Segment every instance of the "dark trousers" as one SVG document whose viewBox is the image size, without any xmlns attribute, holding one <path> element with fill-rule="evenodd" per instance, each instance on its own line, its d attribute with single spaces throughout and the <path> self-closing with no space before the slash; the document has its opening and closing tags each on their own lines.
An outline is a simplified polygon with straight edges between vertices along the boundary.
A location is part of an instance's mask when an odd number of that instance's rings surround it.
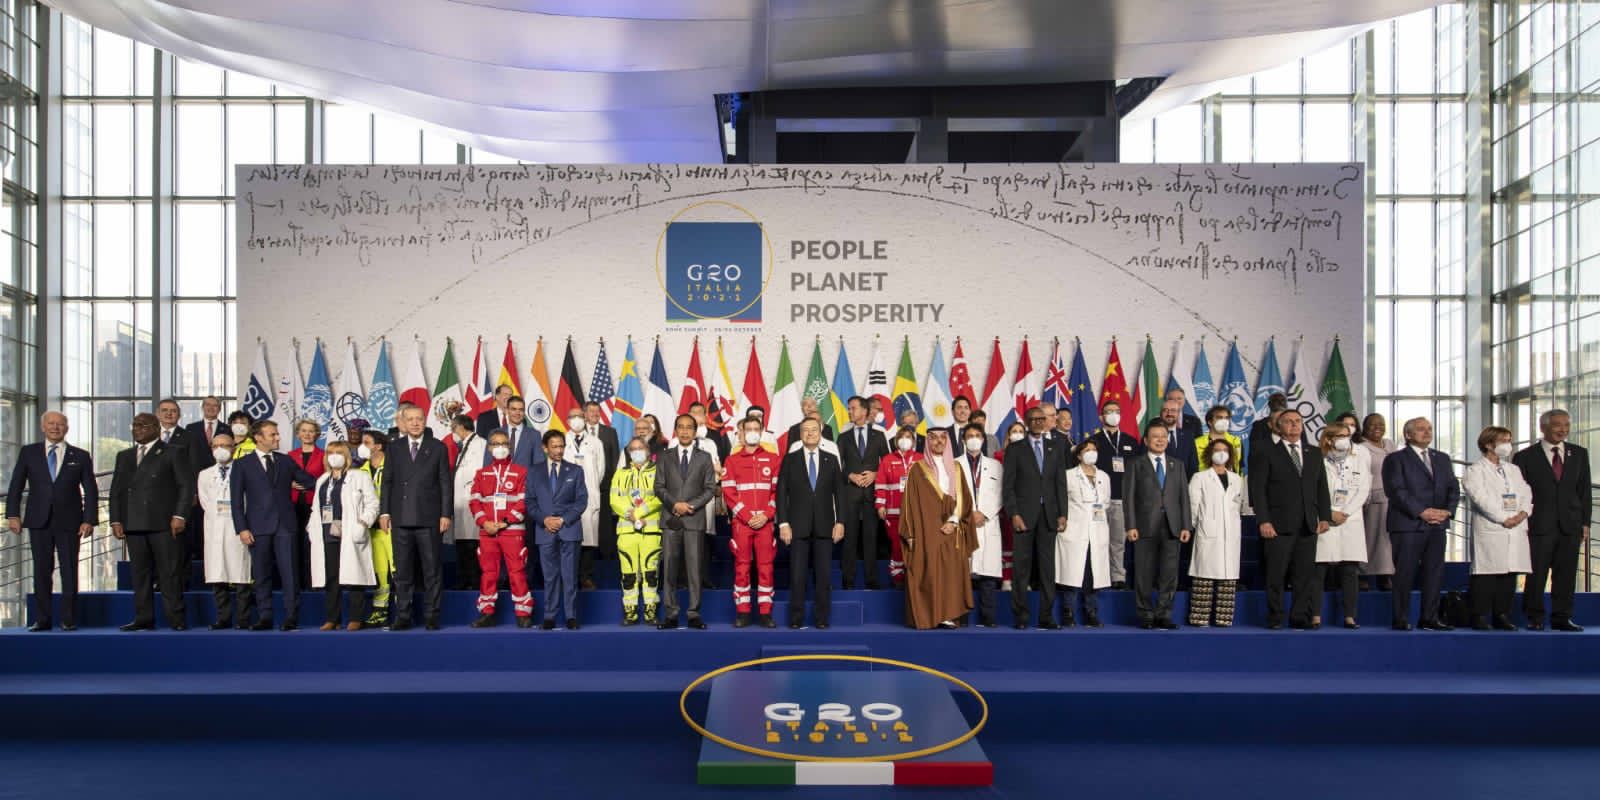
<svg viewBox="0 0 1600 800">
<path fill-rule="evenodd" d="M 348 596 L 348 605 L 346 619 L 351 622 L 363 622 L 367 615 L 365 587 L 345 587 L 339 581 L 341 553 L 341 543 L 339 539 L 325 538 L 323 545 L 324 573 L 325 578 L 324 601 L 325 622 L 333 623 L 337 625 L 340 621 L 341 596 Z"/>
<path fill-rule="evenodd" d="M 217 613 L 217 622 L 221 626 L 248 627 L 256 606 L 253 583 L 233 584 L 220 583 L 211 585 Z"/>
<path fill-rule="evenodd" d="M 159 583 L 169 626 L 185 623 L 185 605 L 175 568 L 177 560 L 174 553 L 184 547 L 181 538 L 173 537 L 169 531 L 126 531 L 126 541 L 132 566 L 135 603 L 135 622 L 146 625 L 154 623 L 154 586 Z"/>
<path fill-rule="evenodd" d="M 1163 513 L 1157 517 L 1159 521 L 1153 530 L 1140 530 L 1138 541 L 1134 543 L 1136 604 L 1137 616 L 1141 623 L 1170 619 L 1178 580 L 1178 568 L 1181 543 L 1172 533 L 1166 517 Z M 1152 604 L 1152 592 L 1157 596 Z"/>
<path fill-rule="evenodd" d="M 1441 528 L 1424 532 L 1390 532 L 1395 568 L 1393 579 L 1393 622 L 1409 622 L 1409 603 L 1411 589 L 1420 583 L 1421 597 L 1421 613 L 1418 621 L 1437 621 L 1444 568 L 1445 531 Z"/>
<path fill-rule="evenodd" d="M 1036 574 L 1040 597 L 1039 603 L 1040 621 L 1053 620 L 1056 602 L 1054 558 L 1057 533 L 1054 522 L 1041 507 L 1038 520 L 1029 532 L 1018 532 L 1013 534 L 1013 564 L 1011 598 L 1014 622 L 1026 625 L 1029 619 L 1027 597 L 1031 577 Z"/>
<path fill-rule="evenodd" d="M 1486 619 L 1505 616 L 1509 618 L 1516 589 L 1516 573 L 1472 575 L 1469 580 L 1469 600 L 1473 617 Z"/>
<path fill-rule="evenodd" d="M 1074 588 L 1076 596 L 1081 604 L 1086 620 L 1098 620 L 1098 598 L 1092 566 L 1093 562 L 1092 549 L 1085 554 L 1085 563 L 1082 579 L 1082 585 Z M 1073 600 L 1069 598 L 1066 605 L 1066 611 L 1064 619 L 1071 620 L 1073 616 Z M 1170 598 L 1167 605 L 1170 611 Z M 1176 579 L 1174 575 L 1174 584 Z"/>
<path fill-rule="evenodd" d="M 417 563 L 421 563 L 421 575 L 426 606 L 424 610 L 426 620 L 437 620 L 442 602 L 442 582 L 439 527 L 435 526 L 425 527 L 392 527 L 392 538 L 395 558 L 394 591 L 392 621 L 397 622 L 413 622 L 412 608 L 416 589 Z"/>
<path fill-rule="evenodd" d="M 189 562 L 203 562 L 204 552 L 204 509 L 197 503 L 186 518 L 186 525 L 184 533 L 185 545 L 185 550 L 182 560 Z M 189 564 L 185 564 L 185 570 L 179 573 L 186 585 L 190 575 Z"/>
<path fill-rule="evenodd" d="M 593 584 L 594 578 L 594 565 L 601 548 L 582 545 L 579 556 L 579 567 L 578 578 L 579 584 Z M 615 525 L 613 521 L 613 531 Z"/>
<path fill-rule="evenodd" d="M 1529 536 L 1532 573 L 1528 576 L 1524 589 L 1524 614 L 1529 622 L 1543 622 L 1545 617 L 1544 593 L 1548 574 L 1551 598 L 1551 619 L 1559 621 L 1570 621 L 1573 611 L 1577 572 L 1582 540 L 1582 535 L 1560 535 Z"/>
<path fill-rule="evenodd" d="M 877 569 L 877 556 L 878 532 L 881 522 L 870 504 L 851 510 L 847 509 L 845 514 L 839 521 L 844 527 L 841 554 L 842 585 L 847 589 L 855 587 L 858 560 L 861 565 L 865 586 L 870 589 L 881 589 Z"/>
<path fill-rule="evenodd" d="M 813 618 L 816 624 L 828 624 L 830 619 L 830 583 L 832 544 L 831 537 L 823 534 L 806 538 L 792 538 L 790 549 L 790 592 L 789 615 L 791 623 L 804 623 L 805 606 L 807 597 L 808 582 L 813 584 L 815 593 Z"/>
<path fill-rule="evenodd" d="M 978 613 L 980 624 L 991 625 L 995 624 L 997 607 L 997 593 L 1001 583 L 1001 578 L 982 576 L 973 576 L 972 580 L 975 588 L 976 609 Z"/>
<path fill-rule="evenodd" d="M 680 610 L 678 597 L 679 585 L 688 590 L 687 616 L 691 619 L 700 617 L 704 563 L 704 552 L 713 540 L 703 532 L 694 530 L 669 530 L 662 530 L 660 561 L 664 591 L 661 600 L 660 620 L 665 621 L 677 621 Z"/>
<path fill-rule="evenodd" d="M 304 588 L 310 586 L 311 582 L 310 571 L 311 559 L 317 555 L 313 553 L 309 538 L 306 532 L 311 512 L 310 503 L 308 499 L 305 503 L 295 505 L 297 524 L 293 535 L 296 540 L 297 560 L 296 566 L 297 574 L 297 586 Z"/>
<path fill-rule="evenodd" d="M 1289 613 L 1290 621 L 1297 624 L 1309 624 L 1319 607 L 1323 596 L 1322 585 L 1315 559 L 1316 537 L 1302 528 L 1295 531 L 1279 531 L 1276 537 L 1262 540 L 1265 559 L 1266 593 L 1269 624 L 1282 624 L 1284 617 L 1284 597 L 1287 581 L 1292 578 L 1294 589 L 1293 603 Z"/>
<path fill-rule="evenodd" d="M 453 547 L 456 557 L 456 589 L 461 590 L 480 590 L 482 571 L 477 554 L 478 550 L 479 540 L 475 539 L 462 539 L 458 538 L 453 542 Z"/>
<path fill-rule="evenodd" d="M 1343 617 L 1353 619 L 1357 617 L 1359 600 L 1359 577 L 1361 562 L 1338 562 L 1332 563 L 1318 564 L 1315 587 L 1325 587 L 1328 574 L 1332 574 L 1337 582 L 1342 599 Z M 1321 603 L 1319 598 L 1315 613 L 1321 611 Z M 1297 581 L 1296 586 L 1297 599 L 1300 592 L 1300 585 Z"/>
<path fill-rule="evenodd" d="M 60 568 L 62 595 L 62 621 L 65 626 L 75 624 L 80 539 L 76 525 L 69 528 L 29 529 L 30 548 L 33 560 L 34 621 L 46 627 L 52 625 L 53 613 L 52 605 L 53 575 L 58 563 Z"/>
<path fill-rule="evenodd" d="M 602 560 L 617 560 L 617 540 L 618 518 L 609 505 L 610 488 L 609 483 L 601 487 L 603 501 L 600 508 L 600 527 L 598 533 L 598 550 L 597 557 Z"/>
<path fill-rule="evenodd" d="M 565 613 L 565 619 L 577 620 L 577 562 L 581 541 L 569 541 L 551 537 L 537 545 L 544 579 L 543 590 L 545 603 L 544 620 L 551 621 L 556 620 L 556 609 L 559 605 Z"/>
<path fill-rule="evenodd" d="M 286 624 L 298 624 L 299 584 L 296 565 L 299 559 L 298 536 L 288 531 L 271 534 L 254 533 L 254 543 L 251 547 L 251 567 L 255 590 L 257 608 L 261 619 L 271 621 L 273 612 L 272 595 L 272 576 L 275 567 L 279 575 L 283 593 Z"/>
</svg>

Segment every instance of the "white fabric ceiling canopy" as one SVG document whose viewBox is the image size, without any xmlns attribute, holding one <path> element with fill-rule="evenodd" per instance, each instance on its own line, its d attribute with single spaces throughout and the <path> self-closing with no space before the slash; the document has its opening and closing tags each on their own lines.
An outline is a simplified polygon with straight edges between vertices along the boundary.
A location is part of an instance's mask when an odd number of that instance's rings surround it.
<svg viewBox="0 0 1600 800">
<path fill-rule="evenodd" d="M 766 89 L 861 86 L 1032 83 L 1166 76 L 1168 80 L 1137 111 L 1150 114 L 1204 96 L 1220 81 L 1279 65 L 1337 43 L 1375 22 L 1435 5 L 1434 0 L 46 0 L 71 16 L 178 55 L 294 86 L 322 99 L 357 103 L 422 121 L 466 144 L 534 162 L 721 161 L 713 94 Z"/>
</svg>

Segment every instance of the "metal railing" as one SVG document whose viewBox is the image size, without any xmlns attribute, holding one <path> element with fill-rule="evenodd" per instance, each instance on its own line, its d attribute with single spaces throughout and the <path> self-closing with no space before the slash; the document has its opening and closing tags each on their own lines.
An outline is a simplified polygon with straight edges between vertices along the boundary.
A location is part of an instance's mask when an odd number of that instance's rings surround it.
<svg viewBox="0 0 1600 800">
<path fill-rule="evenodd" d="M 117 563 L 123 559 L 125 545 L 111 534 L 108 520 L 111 471 L 96 473 L 95 478 L 99 492 L 98 517 L 100 521 L 89 538 L 80 543 L 78 573 L 79 591 L 109 591 L 117 588 Z M 21 534 L 11 534 L 7 528 L 0 538 L 0 628 L 24 626 L 28 615 L 27 598 L 33 587 L 33 565 L 29 532 L 25 528 Z M 59 576 L 54 576 L 52 583 L 54 591 L 59 591 Z"/>
<path fill-rule="evenodd" d="M 1595 502 L 1589 523 L 1589 534 L 1581 544 L 1577 585 L 1578 591 L 1589 592 L 1600 586 L 1600 555 L 1596 554 L 1596 538 L 1600 536 L 1600 502 Z M 1446 561 L 1470 561 L 1472 538 L 1472 516 L 1469 502 L 1463 493 L 1451 521 L 1446 548 Z M 1461 473 L 1471 462 L 1452 459 L 1458 481 Z M 1589 488 L 1592 499 L 1600 500 L 1600 483 L 1590 483 Z"/>
</svg>

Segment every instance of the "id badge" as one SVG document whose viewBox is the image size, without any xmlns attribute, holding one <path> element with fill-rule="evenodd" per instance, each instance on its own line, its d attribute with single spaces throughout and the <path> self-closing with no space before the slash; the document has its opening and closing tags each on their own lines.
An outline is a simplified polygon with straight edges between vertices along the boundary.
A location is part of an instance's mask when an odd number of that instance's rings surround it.
<svg viewBox="0 0 1600 800">
<path fill-rule="evenodd" d="M 1093 514 L 1092 519 L 1095 522 L 1105 522 L 1106 520 L 1104 503 L 1095 503 L 1092 507 Z"/>
<path fill-rule="evenodd" d="M 1123 473 L 1125 466 L 1124 458 L 1122 456 L 1114 455 L 1111 463 L 1112 471 L 1116 473 Z"/>
<path fill-rule="evenodd" d="M 1502 501 L 1503 511 L 1510 514 L 1515 514 L 1519 509 L 1518 496 L 1514 493 L 1507 493 L 1502 495 Z"/>
<path fill-rule="evenodd" d="M 1338 489 L 1335 493 L 1333 501 L 1334 505 L 1338 506 L 1342 506 L 1346 504 L 1350 496 L 1349 490 L 1345 489 Z"/>
<path fill-rule="evenodd" d="M 227 499 L 219 499 L 216 503 L 216 509 L 219 514 L 223 515 L 227 515 L 231 513 L 231 501 Z"/>
<path fill-rule="evenodd" d="M 908 476 L 901 478 L 898 485 L 900 492 L 904 493 L 907 487 L 908 483 Z"/>
<path fill-rule="evenodd" d="M 323 524 L 336 524 L 331 507 L 325 506 L 321 510 L 321 520 Z"/>
<path fill-rule="evenodd" d="M 507 507 L 507 495 L 500 493 L 493 496 L 492 501 L 494 511 L 504 511 Z"/>
</svg>

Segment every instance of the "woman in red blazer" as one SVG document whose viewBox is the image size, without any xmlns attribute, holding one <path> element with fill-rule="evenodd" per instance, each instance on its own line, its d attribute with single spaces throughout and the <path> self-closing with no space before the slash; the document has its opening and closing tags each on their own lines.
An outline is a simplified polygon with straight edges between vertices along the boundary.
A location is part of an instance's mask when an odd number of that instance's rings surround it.
<svg viewBox="0 0 1600 800">
<path fill-rule="evenodd" d="M 287 453 L 295 464 L 315 478 L 319 478 L 325 473 L 324 451 L 316 445 L 322 431 L 319 424 L 310 420 L 302 420 L 295 424 L 295 435 L 300 445 Z M 313 556 L 306 528 L 310 515 L 313 496 L 313 486 L 302 487 L 296 484 L 291 496 L 296 512 L 300 537 L 298 575 L 302 586 L 308 586 L 310 577 L 310 560 Z"/>
</svg>

